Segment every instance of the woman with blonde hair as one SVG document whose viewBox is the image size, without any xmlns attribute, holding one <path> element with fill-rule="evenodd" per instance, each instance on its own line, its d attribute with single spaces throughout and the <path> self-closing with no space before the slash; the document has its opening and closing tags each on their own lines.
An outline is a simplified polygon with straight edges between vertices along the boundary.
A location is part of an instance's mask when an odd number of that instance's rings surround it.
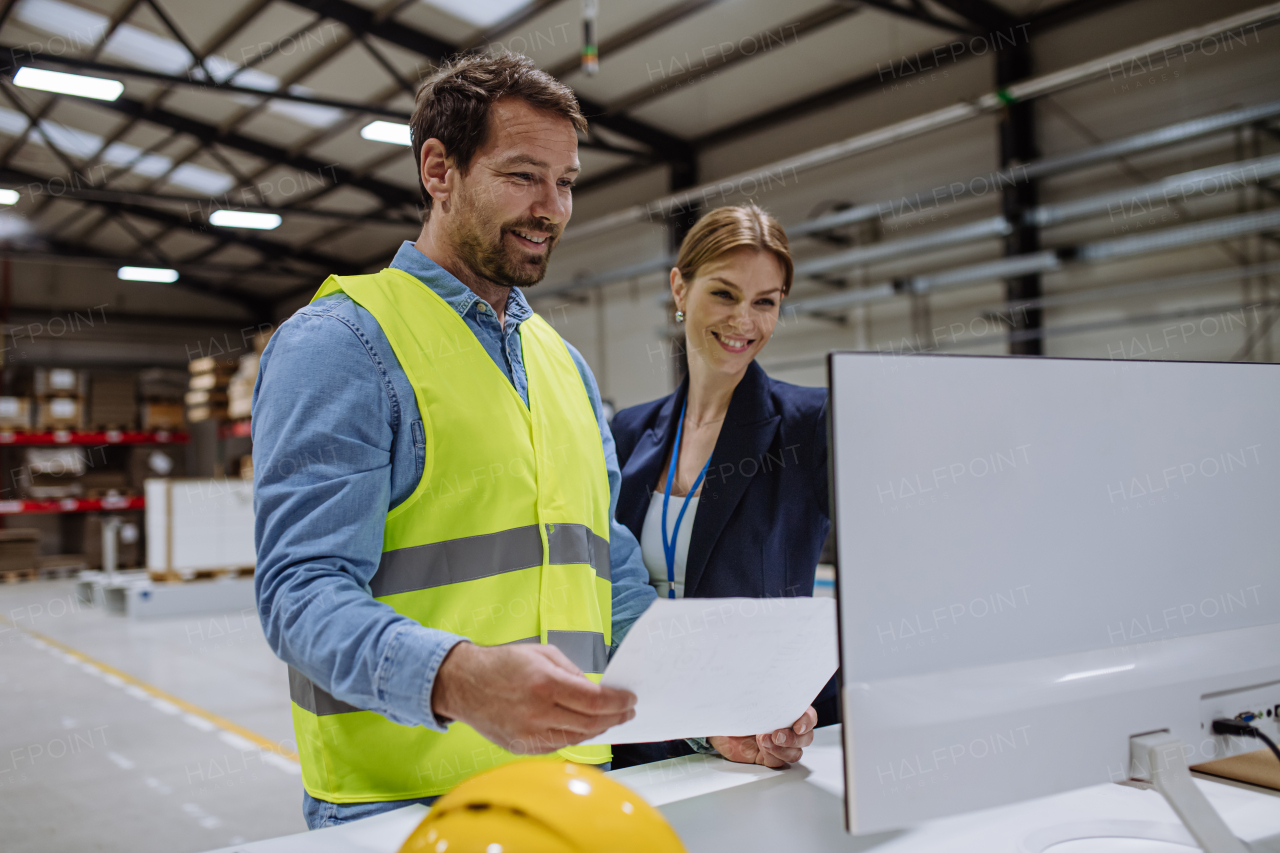
<svg viewBox="0 0 1280 853">
<path fill-rule="evenodd" d="M 651 582 L 662 597 L 776 597 L 812 595 L 817 560 L 830 526 L 827 482 L 826 389 L 795 386 L 769 378 L 755 360 L 776 329 L 782 301 L 792 287 L 793 267 L 785 231 L 773 217 L 753 204 L 714 209 L 697 222 L 684 239 L 669 281 L 678 321 L 685 327 L 689 373 L 672 395 L 620 411 L 611 423 L 623 479 L 615 517 L 638 537 Z M 778 766 L 798 759 L 815 725 L 838 722 L 835 678 L 791 729 L 750 737 L 726 737 L 614 747 L 614 768 L 697 752 L 720 753 L 729 760 Z"/>
</svg>

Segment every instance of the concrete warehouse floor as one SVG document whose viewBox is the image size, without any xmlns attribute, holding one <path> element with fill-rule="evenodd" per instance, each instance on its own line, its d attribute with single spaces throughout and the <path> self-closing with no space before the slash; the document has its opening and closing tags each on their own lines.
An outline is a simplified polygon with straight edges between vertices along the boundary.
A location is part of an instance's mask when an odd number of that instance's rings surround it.
<svg viewBox="0 0 1280 853">
<path fill-rule="evenodd" d="M 0 824 L 5 828 L 1 847 L 9 853 L 96 851 L 188 853 L 306 830 L 301 813 L 302 789 L 297 764 L 264 747 L 275 744 L 286 753 L 294 752 L 286 669 L 269 649 L 253 611 L 139 623 L 76 603 L 72 581 L 42 581 L 0 586 Z"/>
</svg>

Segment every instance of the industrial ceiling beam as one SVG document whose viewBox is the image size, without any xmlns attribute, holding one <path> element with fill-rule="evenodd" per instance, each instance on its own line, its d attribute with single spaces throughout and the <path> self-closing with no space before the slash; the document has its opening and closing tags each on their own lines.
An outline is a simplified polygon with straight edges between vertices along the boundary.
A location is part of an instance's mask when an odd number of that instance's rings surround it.
<svg viewBox="0 0 1280 853">
<path fill-rule="evenodd" d="M 939 17 L 916 5 L 901 5 L 891 0 L 859 0 L 865 5 L 881 11 L 958 34 L 970 35 L 974 33 L 975 28 L 969 25 L 958 23 Z"/>
<path fill-rule="evenodd" d="M 410 117 L 409 113 L 376 105 L 319 97 L 292 94 L 285 89 L 269 91 L 186 76 L 173 75 L 135 67 L 89 60 L 67 55 L 58 56 L 43 54 L 24 57 L 25 48 L 14 45 L 0 45 L 0 72 L 10 77 L 19 65 L 54 66 L 92 71 L 117 76 L 135 77 L 203 91 L 249 96 L 260 99 L 285 101 L 330 107 L 388 118 L 407 123 Z"/>
<path fill-rule="evenodd" d="M 232 304 L 248 312 L 253 318 L 269 318 L 271 314 L 271 301 L 258 295 L 227 286 L 224 281 L 202 273 L 206 265 L 201 265 L 201 269 L 193 269 L 178 262 L 174 266 L 180 273 L 179 281 L 161 286 L 177 288 Z M 47 261 L 51 263 L 66 263 L 78 260 L 104 266 L 156 266 L 153 259 L 124 256 L 106 256 L 99 250 L 76 243 L 63 240 L 45 240 L 41 246 L 33 249 L 13 249 L 7 250 L 13 257 Z M 214 269 L 230 271 L 230 267 L 217 267 Z"/>
<path fill-rule="evenodd" d="M 221 132 L 216 126 L 157 107 L 149 107 L 141 102 L 122 97 L 114 101 L 94 104 L 99 107 L 109 109 L 187 134 L 206 145 L 215 143 L 300 172 L 316 174 L 321 177 L 328 175 L 332 182 L 350 185 L 374 195 L 388 205 L 416 205 L 418 192 L 368 176 L 360 176 L 351 169 L 332 163 L 327 163 L 304 154 L 291 152 L 278 146 L 235 132 Z"/>
<path fill-rule="evenodd" d="M 652 82 L 617 98 L 609 104 L 608 109 L 615 114 L 633 109 L 702 79 L 709 74 L 768 53 L 768 48 L 747 53 L 739 49 L 727 54 L 717 52 L 709 57 L 704 54 L 700 63 L 679 73 L 663 77 L 656 85 Z M 770 45 L 775 38 L 784 44 L 794 44 L 802 37 L 825 28 L 845 19 L 861 10 L 861 6 L 837 2 L 823 6 L 798 18 L 749 36 L 743 36 L 741 40 L 751 39 L 753 44 Z"/>
<path fill-rule="evenodd" d="M 991 31 L 1010 27 L 1020 23 L 1015 16 L 989 0 L 933 0 L 938 4 L 950 10 L 982 30 Z"/>
<path fill-rule="evenodd" d="M 436 64 L 460 51 L 458 47 L 438 38 L 393 20 L 379 18 L 376 13 L 345 0 L 287 0 L 292 4 L 329 17 L 340 22 L 355 34 L 369 34 L 425 57 Z M 695 157 L 695 151 L 687 141 L 637 119 L 624 115 L 610 114 L 604 105 L 578 94 L 579 104 L 584 114 L 593 122 L 644 144 L 664 159 L 678 161 Z"/>
</svg>

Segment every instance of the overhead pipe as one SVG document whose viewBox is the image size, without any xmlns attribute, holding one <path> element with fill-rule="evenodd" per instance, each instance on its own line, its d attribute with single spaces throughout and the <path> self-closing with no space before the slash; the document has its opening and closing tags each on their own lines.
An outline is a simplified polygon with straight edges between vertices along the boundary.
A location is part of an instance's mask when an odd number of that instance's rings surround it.
<svg viewBox="0 0 1280 853">
<path fill-rule="evenodd" d="M 1031 224 L 1046 227 L 1110 210 L 1117 205 L 1168 203 L 1173 199 L 1185 200 L 1197 195 L 1214 195 L 1226 183 L 1225 191 L 1259 182 L 1280 174 L 1280 154 L 1180 173 L 1143 186 L 1034 208 L 1025 214 Z M 794 274 L 796 278 L 813 277 L 840 270 L 976 240 L 1006 236 L 1013 228 L 1002 215 L 966 224 L 907 238 L 860 246 L 796 264 Z M 663 256 L 625 267 L 580 277 L 564 285 L 550 287 L 537 294 L 543 296 L 605 285 L 618 281 L 667 270 L 676 262 L 674 256 Z M 1024 269 L 1015 257 L 1008 269 L 1022 271 L 1008 273 L 1014 275 L 1049 270 L 1053 267 Z M 794 228 L 787 232 L 794 237 Z"/>
<path fill-rule="evenodd" d="M 1140 187 L 1039 207 L 1026 213 L 1033 223 L 1045 227 L 1109 209 L 1110 205 L 1175 194 L 1186 198 L 1205 193 L 1204 183 L 1233 177 L 1238 171 L 1243 181 L 1254 183 L 1280 174 L 1280 154 L 1175 175 Z M 1280 100 L 1254 107 L 1234 110 L 1153 130 L 1020 167 L 1019 180 L 1023 172 L 1033 176 L 1056 174 L 1109 159 L 1280 115 Z M 895 240 L 856 248 L 797 265 L 796 276 L 813 276 L 836 268 L 906 255 L 915 251 L 958 243 L 964 240 L 1003 235 L 1002 217 L 995 217 L 970 233 L 971 224 L 902 240 Z M 624 267 L 578 277 L 569 282 L 540 289 L 539 297 L 610 284 L 670 268 L 675 257 L 664 256 Z M 859 205 L 796 224 L 787 228 L 789 239 L 820 232 L 880 216 L 894 205 L 894 201 L 878 201 Z M 996 172 L 991 181 L 1016 183 L 1014 176 Z M 931 191 L 924 191 L 925 198 L 932 198 Z M 920 198 L 921 192 L 904 198 Z"/>
<path fill-rule="evenodd" d="M 1219 190 L 1228 191 L 1247 186 L 1280 175 L 1280 154 L 1235 162 L 1174 175 L 1139 187 L 1111 192 L 1082 199 L 1041 206 L 1026 212 L 1028 224 L 1046 227 L 1112 210 L 1119 206 L 1126 215 L 1125 206 L 1145 205 L 1150 208 L 1176 200 L 1186 200 L 1197 195 L 1215 195 Z"/>
<path fill-rule="evenodd" d="M 977 264 L 945 271 L 879 283 L 870 287 L 840 292 L 798 301 L 787 307 L 791 311 L 815 315 L 858 305 L 885 301 L 902 292 L 922 293 L 953 289 L 1031 272 L 1045 272 L 1059 269 L 1064 261 L 1094 262 L 1120 259 L 1163 249 L 1183 247 L 1241 236 L 1280 227 L 1280 207 L 1268 210 L 1219 218 L 1145 234 L 1118 238 Z"/>
<path fill-rule="evenodd" d="M 796 277 L 811 277 L 835 270 L 979 239 L 1007 236 L 1013 229 L 1004 216 L 997 216 L 952 228 L 942 229 L 913 237 L 870 244 L 797 264 L 794 273 Z"/>
<path fill-rule="evenodd" d="M 688 207 L 714 195 L 724 193 L 723 187 L 736 188 L 749 181 L 758 186 L 761 181 L 789 173 L 793 175 L 997 111 L 1008 103 L 1044 96 L 1102 76 L 1136 57 L 1156 54 L 1242 27 L 1270 22 L 1280 17 L 1280 1 L 1168 35 L 1055 72 L 1016 83 L 998 91 L 985 94 L 972 101 L 952 105 L 775 162 L 675 193 L 601 217 L 566 232 L 565 238 L 581 239 L 651 219 L 654 214 Z"/>
<path fill-rule="evenodd" d="M 1052 176 L 1127 155 L 1145 151 L 1280 115 L 1280 100 L 1253 107 L 1238 109 L 1175 124 L 1103 143 L 1065 154 L 1040 159 L 1022 166 L 977 176 L 960 184 L 966 188 L 981 179 L 985 186 L 1012 186 L 1022 181 Z M 897 204 L 904 200 L 916 199 L 917 205 L 957 200 L 965 195 L 963 191 L 949 194 L 940 199 L 934 194 L 936 187 L 902 195 L 897 200 L 885 200 L 865 203 L 802 222 L 788 228 L 788 235 L 793 238 L 826 231 L 893 213 Z"/>
<path fill-rule="evenodd" d="M 1065 305 L 1182 289 L 1280 273 L 1280 260 L 1247 266 L 1232 266 L 1209 271 L 1110 287 L 1096 288 L 1032 300 L 1009 305 L 1010 311 L 1059 307 Z M 815 366 L 825 363 L 826 353 L 815 355 L 780 359 L 767 362 L 763 366 L 769 371 Z M 1020 341 L 1033 336 L 1045 336 L 1095 330 L 1094 324 L 1069 325 L 1016 331 Z M 995 336 L 976 336 L 965 343 L 954 343 L 948 348 L 963 348 L 994 343 L 1009 343 L 1009 334 Z M 1134 325 L 1151 320 L 1150 315 L 1110 322 L 1112 326 Z M 922 346 L 921 350 L 931 350 L 937 347 Z"/>
</svg>

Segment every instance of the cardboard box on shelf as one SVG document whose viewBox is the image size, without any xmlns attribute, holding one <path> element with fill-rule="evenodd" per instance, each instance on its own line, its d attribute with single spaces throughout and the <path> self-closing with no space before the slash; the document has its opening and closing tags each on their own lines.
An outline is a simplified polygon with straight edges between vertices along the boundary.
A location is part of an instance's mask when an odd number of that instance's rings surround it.
<svg viewBox="0 0 1280 853">
<path fill-rule="evenodd" d="M 84 486 L 79 479 L 36 474 L 25 477 L 19 484 L 19 491 L 22 498 L 30 500 L 59 500 L 69 498 L 80 498 L 85 496 Z"/>
<path fill-rule="evenodd" d="M 110 373 L 96 373 L 91 377 L 90 388 L 88 422 L 93 428 L 103 428 L 135 429 L 138 421 L 137 378 L 133 373 L 114 372 Z"/>
<path fill-rule="evenodd" d="M 129 496 L 135 493 L 131 486 L 129 478 L 129 472 L 122 470 L 96 469 L 88 472 L 79 479 L 85 498 L 95 498 Z"/>
<path fill-rule="evenodd" d="M 205 356 L 191 361 L 187 367 L 191 375 L 210 373 L 220 373 L 227 376 L 235 372 L 238 366 L 237 359 L 218 358 L 213 356 Z"/>
<path fill-rule="evenodd" d="M 40 530 L 32 528 L 0 528 L 0 572 L 33 571 L 37 568 L 40 543 Z"/>
<path fill-rule="evenodd" d="M 257 377 L 260 357 L 256 354 L 249 354 L 241 358 L 239 369 L 231 379 L 227 388 L 228 402 L 228 415 L 233 419 L 243 419 L 251 416 L 252 396 Z"/>
<path fill-rule="evenodd" d="M 83 397 L 47 397 L 39 400 L 37 406 L 36 429 L 82 429 L 84 425 L 85 407 Z"/>
<path fill-rule="evenodd" d="M 195 423 L 213 419 L 221 420 L 227 418 L 227 409 L 225 405 L 219 406 L 202 405 L 193 407 L 188 410 L 187 417 L 190 422 Z"/>
<path fill-rule="evenodd" d="M 140 372 L 138 378 L 138 394 L 145 401 L 181 401 L 188 386 L 190 375 L 187 371 L 167 368 L 150 368 Z"/>
<path fill-rule="evenodd" d="M 86 394 L 87 376 L 85 371 L 66 368 L 55 368 L 37 367 L 34 373 L 34 388 L 36 397 L 65 396 L 82 397 Z"/>
<path fill-rule="evenodd" d="M 23 449 L 21 468 L 17 469 L 15 478 L 21 497 L 34 500 L 51 500 L 83 496 L 84 489 L 81 479 L 89 469 L 88 455 L 84 447 L 29 447 Z"/>
<path fill-rule="evenodd" d="M 150 431 L 161 430 L 175 430 L 182 429 L 185 423 L 185 408 L 180 396 L 178 401 L 146 401 L 141 406 L 141 417 L 142 429 Z"/>
<path fill-rule="evenodd" d="M 161 477 L 182 477 L 185 473 L 185 448 L 168 446 L 158 447 L 149 447 L 137 446 L 130 449 L 128 465 L 130 487 L 140 495 L 143 491 L 145 479 Z"/>
<path fill-rule="evenodd" d="M 192 375 L 187 389 L 193 391 L 201 391 L 225 389 L 231 381 L 231 375 L 211 372 Z"/>
<path fill-rule="evenodd" d="M 185 401 L 188 406 L 201 406 L 210 405 L 225 406 L 227 402 L 228 396 L 225 390 L 216 389 L 212 390 L 192 390 L 187 392 L 185 396 Z"/>
<path fill-rule="evenodd" d="M 12 429 L 26 430 L 32 428 L 32 401 L 27 397 L 5 396 L 0 398 L 0 429 L 14 430 Z"/>
</svg>

